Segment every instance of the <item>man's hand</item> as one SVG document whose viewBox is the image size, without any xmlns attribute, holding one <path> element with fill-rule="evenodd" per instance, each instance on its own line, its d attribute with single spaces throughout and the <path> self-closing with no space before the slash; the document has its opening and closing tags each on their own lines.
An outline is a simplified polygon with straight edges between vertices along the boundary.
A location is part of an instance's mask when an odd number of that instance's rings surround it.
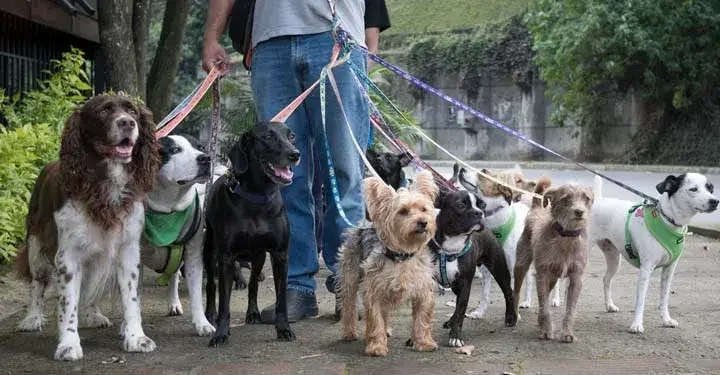
<svg viewBox="0 0 720 375">
<path fill-rule="evenodd" d="M 205 40 L 203 48 L 203 52 L 202 65 L 203 70 L 209 73 L 211 69 L 219 63 L 220 64 L 220 68 L 224 70 L 225 66 L 229 61 L 229 57 L 227 53 L 221 44 L 216 40 Z"/>
</svg>

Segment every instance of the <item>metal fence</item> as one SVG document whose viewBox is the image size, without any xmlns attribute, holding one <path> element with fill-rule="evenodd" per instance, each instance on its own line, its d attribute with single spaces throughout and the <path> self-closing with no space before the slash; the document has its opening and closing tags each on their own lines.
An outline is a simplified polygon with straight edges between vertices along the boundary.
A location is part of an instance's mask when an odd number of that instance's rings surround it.
<svg viewBox="0 0 720 375">
<path fill-rule="evenodd" d="M 51 68 L 51 60 L 61 58 L 62 53 L 69 51 L 73 47 L 83 50 L 87 59 L 91 62 L 91 78 L 97 90 L 102 83 L 102 79 L 95 79 L 102 76 L 95 59 L 100 57 L 99 46 L 91 42 L 4 12 L 0 12 L 0 89 L 10 96 L 37 88 L 37 80 L 47 77 L 44 71 Z"/>
</svg>

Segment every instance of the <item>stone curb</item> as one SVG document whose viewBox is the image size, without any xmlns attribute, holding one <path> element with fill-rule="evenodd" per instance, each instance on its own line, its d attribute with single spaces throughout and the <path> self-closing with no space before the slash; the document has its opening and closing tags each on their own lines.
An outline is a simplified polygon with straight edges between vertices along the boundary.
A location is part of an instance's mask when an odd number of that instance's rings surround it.
<svg viewBox="0 0 720 375">
<path fill-rule="evenodd" d="M 694 166 L 662 165 L 642 165 L 620 164 L 595 164 L 589 163 L 585 166 L 600 171 L 616 171 L 639 172 L 670 173 L 676 173 L 693 172 L 705 174 L 720 174 L 720 167 Z M 523 169 L 539 169 L 562 170 L 581 170 L 583 169 L 573 164 L 560 162 L 516 161 L 494 161 L 472 160 L 465 162 L 476 168 L 505 169 L 512 168 L 515 164 L 519 164 Z M 455 162 L 452 160 L 425 160 L 430 166 L 452 168 Z"/>
<path fill-rule="evenodd" d="M 702 236 L 716 239 L 720 238 L 720 231 L 718 230 L 707 228 L 700 227 L 689 225 L 687 230 L 697 235 L 701 235 Z"/>
</svg>

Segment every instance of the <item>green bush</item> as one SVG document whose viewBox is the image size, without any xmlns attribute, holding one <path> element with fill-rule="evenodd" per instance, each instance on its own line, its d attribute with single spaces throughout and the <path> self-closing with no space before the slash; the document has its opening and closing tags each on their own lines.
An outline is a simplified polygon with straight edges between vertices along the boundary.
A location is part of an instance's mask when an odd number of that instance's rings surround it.
<svg viewBox="0 0 720 375">
<path fill-rule="evenodd" d="M 54 71 L 49 77 L 39 83 L 40 88 L 16 97 L 10 100 L 0 91 L 0 111 L 7 121 L 6 127 L 0 126 L 0 176 L 0 263 L 10 263 L 14 256 L 18 245 L 24 238 L 27 208 L 34 183 L 42 167 L 58 157 L 59 142 L 62 126 L 73 108 L 86 100 L 85 93 L 89 92 L 90 87 L 86 63 L 80 50 L 74 49 L 70 52 L 65 53 L 60 61 L 53 61 Z"/>
</svg>

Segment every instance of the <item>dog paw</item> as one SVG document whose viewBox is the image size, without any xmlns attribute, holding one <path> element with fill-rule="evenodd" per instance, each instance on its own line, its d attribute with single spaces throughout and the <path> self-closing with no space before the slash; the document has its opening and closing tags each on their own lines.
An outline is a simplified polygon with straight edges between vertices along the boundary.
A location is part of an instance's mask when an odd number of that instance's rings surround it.
<svg viewBox="0 0 720 375">
<path fill-rule="evenodd" d="M 168 316 L 180 316 L 184 314 L 183 309 L 181 304 L 179 301 L 169 305 Z"/>
<path fill-rule="evenodd" d="M 41 331 L 44 319 L 42 315 L 28 315 L 18 326 L 18 330 L 24 332 L 30 332 Z"/>
<path fill-rule="evenodd" d="M 71 341 L 65 342 L 61 342 L 58 346 L 56 350 L 54 355 L 54 359 L 60 361 L 74 361 L 79 360 L 83 358 L 83 351 L 80 344 L 79 339 Z"/>
<path fill-rule="evenodd" d="M 510 313 L 505 315 L 505 325 L 508 327 L 514 327 L 519 319 L 519 315 L 515 315 L 515 314 Z"/>
<path fill-rule="evenodd" d="M 531 304 L 532 305 L 530 301 L 524 301 L 517 306 L 522 309 L 527 309 L 531 308 Z"/>
<path fill-rule="evenodd" d="M 245 322 L 248 324 L 260 324 L 261 322 L 261 318 L 260 313 L 257 309 L 257 308 L 253 311 L 248 311 L 246 314 Z"/>
<path fill-rule="evenodd" d="M 484 308 L 479 307 L 477 308 L 469 314 L 470 319 L 477 320 L 481 319 L 483 318 L 486 311 L 486 307 Z"/>
<path fill-rule="evenodd" d="M 247 288 L 247 284 L 245 280 L 243 279 L 239 280 L 236 280 L 235 283 L 235 290 L 243 290 Z"/>
<path fill-rule="evenodd" d="M 377 343 L 371 343 L 366 346 L 365 350 L 365 354 L 369 356 L 376 357 L 382 357 L 387 356 L 389 350 L 388 349 L 387 345 L 385 345 Z"/>
<path fill-rule="evenodd" d="M 610 313 L 618 312 L 619 310 L 619 308 L 613 303 L 611 303 L 606 305 L 606 311 Z"/>
<path fill-rule="evenodd" d="M 156 349 L 156 345 L 153 340 L 144 335 L 138 336 L 134 336 L 130 336 L 125 338 L 124 343 L 124 350 L 128 352 L 151 352 Z"/>
<path fill-rule="evenodd" d="M 570 332 L 565 332 L 561 334 L 561 342 L 566 343 L 573 343 L 575 340 L 574 334 Z"/>
<path fill-rule="evenodd" d="M 675 328 L 678 327 L 679 324 L 677 320 L 670 318 L 663 320 L 663 327 Z"/>
<path fill-rule="evenodd" d="M 434 351 L 438 349 L 438 344 L 434 341 L 428 341 L 430 342 L 425 342 L 423 343 L 419 342 L 414 342 L 416 343 L 412 346 L 414 350 L 420 352 L 427 352 Z"/>
<path fill-rule="evenodd" d="M 108 328 L 112 326 L 112 322 L 108 318 L 103 315 L 99 313 L 91 313 L 86 315 L 86 327 L 95 328 Z"/>
<path fill-rule="evenodd" d="M 635 322 L 630 326 L 629 331 L 631 333 L 642 333 L 644 332 L 644 328 L 642 322 Z"/>
<path fill-rule="evenodd" d="M 358 340 L 358 336 L 356 333 L 348 334 L 346 333 L 343 338 L 344 341 L 349 342 L 356 341 Z"/>
<path fill-rule="evenodd" d="M 553 333 L 550 331 L 546 331 L 541 333 L 539 338 L 542 340 L 552 340 L 553 338 Z"/>
<path fill-rule="evenodd" d="M 405 346 L 410 347 L 412 347 L 414 344 L 414 342 L 412 338 L 409 338 L 407 341 L 406 339 Z"/>
<path fill-rule="evenodd" d="M 227 333 L 219 333 L 217 330 L 214 335 L 209 342 L 208 346 L 217 348 L 218 347 L 223 346 L 228 342 L 229 338 L 229 334 Z"/>
<path fill-rule="evenodd" d="M 460 347 L 464 346 L 464 342 L 461 339 L 457 338 L 450 338 L 448 342 L 448 346 L 451 347 Z"/>
<path fill-rule="evenodd" d="M 276 330 L 277 334 L 277 338 L 279 341 L 283 341 L 288 342 L 293 341 L 297 338 L 293 330 L 289 327 L 285 327 L 283 328 L 277 328 Z"/>
<path fill-rule="evenodd" d="M 197 335 L 202 337 L 211 335 L 212 334 L 216 331 L 215 327 L 208 321 L 203 316 L 202 321 L 196 322 L 193 323 L 195 331 Z"/>
</svg>

